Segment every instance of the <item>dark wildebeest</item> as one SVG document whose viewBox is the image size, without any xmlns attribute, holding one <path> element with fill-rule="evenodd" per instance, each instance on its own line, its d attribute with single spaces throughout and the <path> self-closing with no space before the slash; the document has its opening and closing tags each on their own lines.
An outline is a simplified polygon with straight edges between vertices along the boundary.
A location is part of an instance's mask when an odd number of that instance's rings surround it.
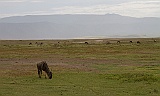
<svg viewBox="0 0 160 96">
<path fill-rule="evenodd" d="M 52 79 L 52 73 L 49 69 L 47 64 L 46 61 L 41 61 L 43 62 L 37 63 L 37 66 L 39 78 L 41 78 L 42 72 L 42 70 L 45 71 L 49 78 L 50 79 Z M 46 79 L 46 74 L 45 77 Z"/>
<path fill-rule="evenodd" d="M 120 41 L 117 41 L 117 43 L 120 43 Z"/>
<path fill-rule="evenodd" d="M 137 44 L 140 44 L 140 41 L 137 41 Z"/>
<path fill-rule="evenodd" d="M 42 41 L 41 43 L 38 42 L 34 43 L 38 46 L 39 46 L 43 45 Z"/>
<path fill-rule="evenodd" d="M 90 44 L 87 42 L 85 42 L 85 44 Z"/>
<path fill-rule="evenodd" d="M 130 41 L 130 43 L 133 43 L 133 41 Z"/>
<path fill-rule="evenodd" d="M 32 43 L 29 43 L 29 45 L 32 45 Z"/>
</svg>

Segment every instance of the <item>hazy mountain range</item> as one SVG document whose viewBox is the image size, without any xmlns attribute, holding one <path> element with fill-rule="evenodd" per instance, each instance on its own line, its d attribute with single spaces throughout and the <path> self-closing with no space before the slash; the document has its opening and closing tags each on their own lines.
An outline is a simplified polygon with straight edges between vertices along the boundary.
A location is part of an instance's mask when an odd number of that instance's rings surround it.
<svg viewBox="0 0 160 96">
<path fill-rule="evenodd" d="M 0 39 L 59 39 L 89 37 L 118 37 L 130 37 L 128 38 L 137 37 L 160 37 L 160 18 L 146 17 L 148 18 L 136 18 L 132 17 L 122 16 L 115 14 L 108 14 L 104 15 L 38 15 L 18 16 L 2 18 L 0 20 Z"/>
</svg>

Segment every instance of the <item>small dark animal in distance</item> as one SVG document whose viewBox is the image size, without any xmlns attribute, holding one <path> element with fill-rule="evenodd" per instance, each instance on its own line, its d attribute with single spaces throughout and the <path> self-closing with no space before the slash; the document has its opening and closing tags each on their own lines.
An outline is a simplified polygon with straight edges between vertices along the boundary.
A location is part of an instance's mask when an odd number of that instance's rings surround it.
<svg viewBox="0 0 160 96">
<path fill-rule="evenodd" d="M 32 45 L 32 43 L 29 43 L 29 45 Z"/>
<path fill-rule="evenodd" d="M 133 41 L 130 41 L 130 43 L 133 43 Z"/>
<path fill-rule="evenodd" d="M 41 43 L 38 42 L 34 43 L 38 46 L 39 46 L 43 45 L 42 41 Z"/>
<path fill-rule="evenodd" d="M 117 43 L 120 43 L 120 41 L 117 41 Z"/>
<path fill-rule="evenodd" d="M 85 42 L 85 44 L 90 44 L 87 42 Z"/>
<path fill-rule="evenodd" d="M 137 44 L 140 44 L 142 42 L 138 41 L 137 40 Z"/>
</svg>

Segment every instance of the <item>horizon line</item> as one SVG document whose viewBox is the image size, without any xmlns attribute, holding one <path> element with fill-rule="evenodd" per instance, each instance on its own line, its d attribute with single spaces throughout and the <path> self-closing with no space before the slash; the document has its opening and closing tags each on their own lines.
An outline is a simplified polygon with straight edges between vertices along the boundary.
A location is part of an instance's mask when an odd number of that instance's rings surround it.
<svg viewBox="0 0 160 96">
<path fill-rule="evenodd" d="M 85 12 L 84 14 L 80 13 L 82 14 L 76 13 L 72 14 L 29 14 L 19 15 L 15 15 L 0 17 L 0 19 L 1 19 L 13 17 L 19 17 L 32 16 L 48 16 L 61 15 L 95 15 L 100 16 L 111 15 L 115 15 L 127 17 L 136 18 L 160 18 L 160 17 L 152 16 L 138 17 L 131 16 L 127 15 L 124 15 L 113 13 L 99 14 L 93 14 L 95 13 L 91 14 L 93 13 L 86 14 Z"/>
</svg>

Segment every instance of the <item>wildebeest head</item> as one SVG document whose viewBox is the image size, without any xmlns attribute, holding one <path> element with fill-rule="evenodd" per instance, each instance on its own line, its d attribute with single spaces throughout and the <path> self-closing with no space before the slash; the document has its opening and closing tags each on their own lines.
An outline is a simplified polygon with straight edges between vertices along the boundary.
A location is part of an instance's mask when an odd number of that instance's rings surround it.
<svg viewBox="0 0 160 96">
<path fill-rule="evenodd" d="M 49 79 L 52 79 L 52 72 L 49 72 L 48 75 Z"/>
</svg>

